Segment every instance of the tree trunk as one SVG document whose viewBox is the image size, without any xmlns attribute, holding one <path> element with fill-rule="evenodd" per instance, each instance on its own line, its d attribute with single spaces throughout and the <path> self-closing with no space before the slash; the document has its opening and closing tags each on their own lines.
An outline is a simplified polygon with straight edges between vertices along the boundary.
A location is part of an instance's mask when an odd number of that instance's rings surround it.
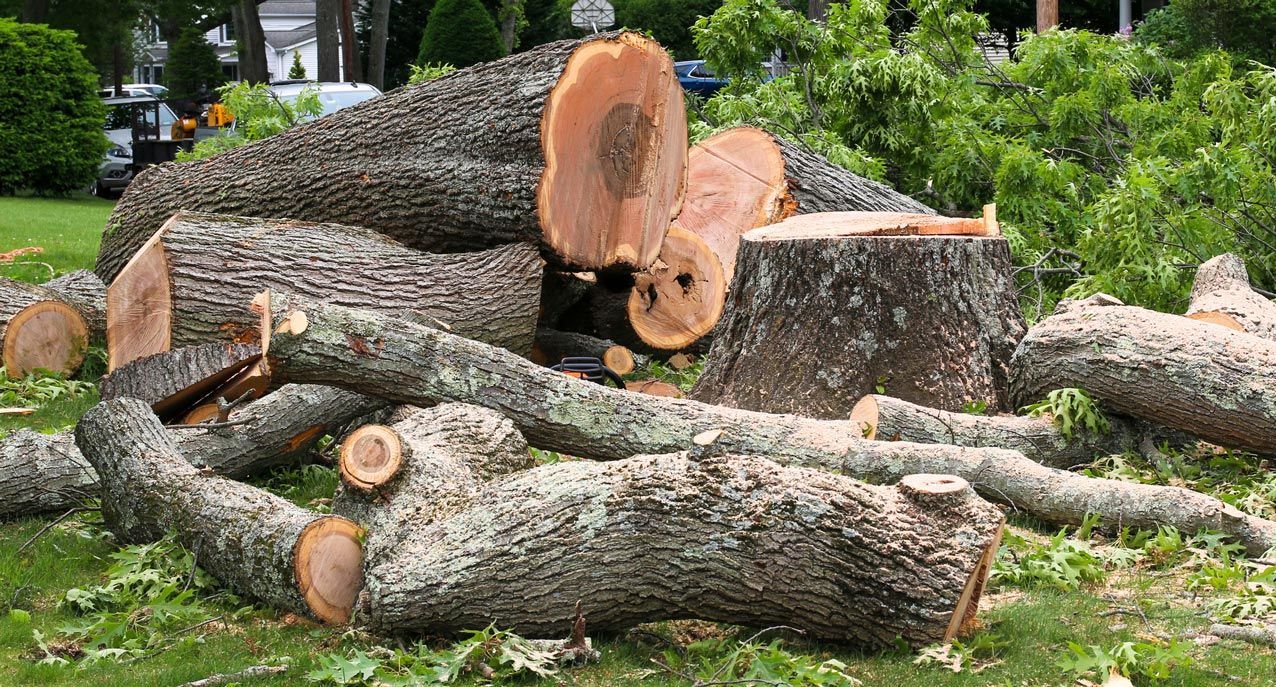
<svg viewBox="0 0 1276 687">
<path fill-rule="evenodd" d="M 808 0 L 806 16 L 810 20 L 823 22 L 826 19 L 829 5 L 831 4 L 830 0 Z"/>
<path fill-rule="evenodd" d="M 23 0 L 22 9 L 20 15 L 21 21 L 25 23 L 47 23 L 48 15 L 49 0 Z"/>
<path fill-rule="evenodd" d="M 633 33 L 610 33 L 575 41 L 553 43 L 425 83 L 414 85 L 210 159 L 149 169 L 135 179 L 114 211 L 98 260 L 97 273 L 110 281 L 137 249 L 179 209 L 368 226 L 421 250 L 452 253 L 516 242 L 537 243 L 548 260 L 579 269 L 643 270 L 655 260 L 670 220 L 680 206 L 685 179 L 686 135 L 681 91 L 667 53 L 653 41 Z"/>
<path fill-rule="evenodd" d="M 535 350 L 541 359 L 536 362 L 546 365 L 558 364 L 563 358 L 583 356 L 598 358 L 609 368 L 621 375 L 629 374 L 641 364 L 646 364 L 645 358 L 636 355 L 628 348 L 611 341 L 573 332 L 563 332 L 547 328 L 541 327 L 537 329 Z"/>
<path fill-rule="evenodd" d="M 1209 630 L 1211 634 L 1223 639 L 1230 639 L 1260 646 L 1271 647 L 1276 647 L 1276 628 L 1270 624 L 1261 627 L 1251 626 L 1242 626 L 1219 624 L 1212 624 Z"/>
<path fill-rule="evenodd" d="M 1011 361 L 1011 395 L 1019 406 L 1038 400 L 1053 389 L 1078 386 L 1103 401 L 1106 408 L 1190 433 L 1218 445 L 1276 455 L 1276 342 L 1176 315 L 1159 313 L 1133 307 L 1064 301 L 1056 313 L 1030 328 Z"/>
<path fill-rule="evenodd" d="M 689 618 L 755 626 L 792 625 L 814 639 L 885 649 L 901 639 L 913 647 L 950 640 L 965 620 L 973 619 L 982 586 L 1001 535 L 1003 515 L 958 477 L 913 475 L 896 487 L 873 486 L 815 470 L 781 467 L 763 458 L 729 456 L 700 460 L 682 455 L 638 457 L 610 463 L 568 462 L 534 468 L 490 485 L 457 514 L 427 526 L 408 520 L 417 531 L 367 558 L 367 593 L 363 595 L 355 618 L 376 633 L 451 634 L 495 623 L 531 637 L 557 637 L 570 630 L 578 600 L 593 631 L 617 632 L 645 622 Z"/>
<path fill-rule="evenodd" d="M 322 82 L 336 82 L 341 80 L 340 47 L 340 15 L 341 0 L 316 0 L 316 19 L 318 70 L 317 79 Z"/>
<path fill-rule="evenodd" d="M 72 306 L 62 301 L 56 293 L 46 288 L 0 278 L 0 344 L 2 348 L 2 363 L 9 378 L 21 377 L 40 368 L 68 376 L 80 368 L 87 348 L 89 329 L 84 317 Z"/>
<path fill-rule="evenodd" d="M 370 44 L 368 60 L 368 82 L 379 89 L 384 89 L 386 65 L 386 54 L 388 41 L 389 19 L 392 0 L 372 0 L 370 19 Z"/>
<path fill-rule="evenodd" d="M 863 395 L 884 389 L 903 400 L 948 410 L 961 410 L 965 404 L 983 402 L 992 411 L 1008 410 L 1007 365 L 1024 328 L 1013 283 L 1008 245 L 1004 239 L 992 237 L 856 235 L 868 232 L 928 232 L 933 221 L 945 231 L 965 231 L 963 219 L 952 229 L 942 217 L 837 213 L 795 217 L 777 226 L 751 231 L 742 240 L 732 295 L 699 380 L 690 395 L 697 400 L 768 412 L 789 412 L 820 418 L 845 418 Z"/>
<path fill-rule="evenodd" d="M 361 59 L 357 46 L 358 40 L 354 29 L 353 10 L 350 0 L 341 0 L 340 15 L 341 44 L 344 80 L 348 82 L 362 82 L 363 78 Z"/>
<path fill-rule="evenodd" d="M 157 416 L 166 421 L 183 414 L 238 373 L 261 359 L 261 348 L 254 344 L 216 342 L 184 347 L 135 359 L 111 371 L 99 384 L 99 393 L 102 401 L 125 397 L 139 399 L 150 405 Z"/>
<path fill-rule="evenodd" d="M 1026 417 L 1005 415 L 978 415 L 949 412 L 917 405 L 884 395 L 867 395 L 856 404 L 850 414 L 851 420 L 863 423 L 865 439 L 888 441 L 904 441 L 928 444 L 948 444 L 973 447 L 995 447 L 1016 450 L 1035 461 L 1051 467 L 1069 469 L 1094 462 L 1095 457 L 1137 451 L 1144 439 L 1151 438 L 1154 442 L 1169 441 L 1180 445 L 1189 441 L 1187 437 L 1138 420 L 1108 416 L 1109 430 L 1103 433 L 1091 433 L 1076 427 L 1071 435 L 1065 435 L 1051 416 Z"/>
<path fill-rule="evenodd" d="M 883 184 L 860 177 L 816 154 L 760 129 L 740 126 L 717 134 L 693 146 L 688 155 L 688 180 L 686 198 L 675 225 L 699 235 L 718 257 L 728 283 L 732 280 L 740 237 L 749 230 L 776 223 L 793 215 L 837 211 L 866 211 L 934 214 L 933 210 Z"/>
<path fill-rule="evenodd" d="M 235 16 L 239 50 L 238 61 L 240 78 L 250 83 L 265 83 L 271 80 L 265 53 L 265 38 L 255 0 L 241 0 L 232 10 Z M 109 281 L 111 277 L 103 276 L 104 280 Z"/>
<path fill-rule="evenodd" d="M 309 615 L 329 623 L 345 623 L 362 584 L 361 530 L 354 523 L 341 517 L 312 513 L 262 489 L 201 472 L 184 459 L 178 446 L 145 404 L 134 399 L 119 399 L 101 404 L 87 412 L 76 429 L 77 444 L 101 478 L 103 519 L 121 544 L 149 543 L 175 530 L 182 545 L 196 552 L 201 568 L 238 593 L 248 595 L 283 610 Z"/>
<path fill-rule="evenodd" d="M 1150 529 L 1166 524 L 1191 533 L 1207 527 L 1240 540 L 1254 556 L 1276 545 L 1276 523 L 1247 515 L 1216 499 L 1187 489 L 1101 480 L 1043 466 L 1012 450 L 864 440 L 859 422 L 767 414 L 614 390 L 547 370 L 509 352 L 406 321 L 325 304 L 303 303 L 276 293 L 266 305 L 272 314 L 270 356 L 273 381 L 329 384 L 407 404 L 426 405 L 442 402 L 464 402 L 491 408 L 507 415 L 534 446 L 585 458 L 607 460 L 700 447 L 734 453 L 766 456 L 782 463 L 839 471 L 853 477 L 885 484 L 919 472 L 957 475 L 969 480 L 985 498 L 1005 502 L 1051 523 L 1078 524 L 1090 513 L 1100 513 L 1109 524 Z M 359 353 L 374 341 L 377 356 Z"/>
<path fill-rule="evenodd" d="M 129 361 L 176 347 L 209 342 L 256 341 L 261 319 L 246 306 L 262 288 L 275 288 L 354 307 L 409 316 L 433 326 L 525 354 L 532 348 L 540 297 L 542 262 L 533 247 L 516 244 L 474 253 L 434 255 L 411 250 L 381 235 L 354 227 L 312 224 L 288 220 L 263 220 L 182 212 L 172 218 L 130 262 L 108 289 L 108 347 L 112 370 Z"/>
<path fill-rule="evenodd" d="M 523 0 L 502 0 L 499 21 L 499 28 L 506 55 L 512 53 L 515 47 L 519 10 Z"/>
<path fill-rule="evenodd" d="M 170 433 L 180 446 L 183 456 L 196 467 L 207 467 L 223 475 L 237 479 L 262 473 L 275 466 L 290 464 L 311 450 L 325 434 L 337 434 L 346 423 L 387 407 L 384 401 L 337 388 L 307 385 L 287 385 L 259 401 L 231 412 L 232 426 L 214 429 L 192 428 L 170 428 Z M 72 431 L 49 435 L 21 430 L 0 440 L 0 518 L 23 517 L 47 512 L 66 511 L 100 495 L 97 473 L 77 449 Z"/>
<path fill-rule="evenodd" d="M 76 309 L 85 320 L 93 336 L 105 336 L 106 328 L 106 286 L 93 272 L 86 270 L 79 270 L 60 276 L 42 285 L 57 294 L 59 298 Z"/>
<path fill-rule="evenodd" d="M 1059 25 L 1059 4 L 1058 0 L 1036 0 L 1036 29 L 1039 34 L 1044 32 Z"/>
<path fill-rule="evenodd" d="M 1276 340 L 1276 304 L 1253 290 L 1243 261 L 1235 255 L 1228 253 L 1217 256 L 1199 266 L 1193 286 L 1187 317 L 1250 333 L 1271 340 Z"/>
</svg>

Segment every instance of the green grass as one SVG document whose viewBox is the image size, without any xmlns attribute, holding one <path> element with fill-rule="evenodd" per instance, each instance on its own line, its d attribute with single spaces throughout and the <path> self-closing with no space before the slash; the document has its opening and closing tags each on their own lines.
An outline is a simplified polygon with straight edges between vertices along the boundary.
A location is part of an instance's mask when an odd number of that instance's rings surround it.
<svg viewBox="0 0 1276 687">
<path fill-rule="evenodd" d="M 91 268 L 95 260 L 101 235 L 114 203 L 84 194 L 75 194 L 68 198 L 0 197 L 0 253 L 30 246 L 43 247 L 43 253 L 21 256 L 14 265 L 0 265 L 0 275 L 31 282 L 46 282 L 51 276 L 49 268 L 36 263 L 46 263 L 59 274 L 83 268 Z"/>
</svg>

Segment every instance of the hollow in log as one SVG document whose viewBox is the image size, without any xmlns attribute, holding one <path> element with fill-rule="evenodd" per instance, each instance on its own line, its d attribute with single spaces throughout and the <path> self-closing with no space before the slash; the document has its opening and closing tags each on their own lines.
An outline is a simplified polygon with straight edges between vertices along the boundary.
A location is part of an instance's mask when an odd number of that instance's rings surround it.
<svg viewBox="0 0 1276 687">
<path fill-rule="evenodd" d="M 1220 325 L 1234 330 L 1243 331 L 1271 340 L 1276 340 L 1276 304 L 1251 288 L 1247 271 L 1242 260 L 1233 254 L 1227 253 L 1208 260 L 1199 267 L 1193 285 L 1187 317 Z"/>
<path fill-rule="evenodd" d="M 52 290 L 0 277 L 0 359 L 9 377 L 14 378 L 39 370 L 68 375 L 79 369 L 87 349 L 89 329 L 84 317 L 73 307 L 64 301 Z"/>
</svg>

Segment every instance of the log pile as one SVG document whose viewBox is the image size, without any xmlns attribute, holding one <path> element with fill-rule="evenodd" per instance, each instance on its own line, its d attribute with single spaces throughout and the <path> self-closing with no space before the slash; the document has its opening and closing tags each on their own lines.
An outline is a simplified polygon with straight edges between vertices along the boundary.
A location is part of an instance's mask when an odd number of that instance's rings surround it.
<svg viewBox="0 0 1276 687">
<path fill-rule="evenodd" d="M 78 370 L 87 349 L 89 334 L 89 326 L 84 316 L 74 307 L 53 290 L 0 277 L 0 359 L 9 377 L 20 377 L 39 369 L 67 375 Z"/>
</svg>

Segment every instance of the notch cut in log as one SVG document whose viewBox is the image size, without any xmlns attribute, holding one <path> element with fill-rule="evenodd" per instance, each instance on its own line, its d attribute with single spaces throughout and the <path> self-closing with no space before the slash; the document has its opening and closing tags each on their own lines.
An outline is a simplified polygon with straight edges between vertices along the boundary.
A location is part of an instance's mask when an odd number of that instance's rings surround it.
<svg viewBox="0 0 1276 687">
<path fill-rule="evenodd" d="M 47 370 L 56 374 L 70 375 L 79 369 L 87 349 L 89 329 L 84 317 L 74 308 L 49 289 L 0 277 L 0 360 L 10 378 L 17 378 L 38 370 Z"/>
<path fill-rule="evenodd" d="M 927 234 L 877 236 L 874 232 L 898 233 L 901 227 L 955 227 L 952 231 L 991 231 L 982 221 L 879 213 L 833 213 L 796 216 L 777 225 L 750 231 L 742 239 L 732 292 L 692 399 L 753 410 L 845 419 L 861 397 L 883 386 L 890 394 L 917 404 L 955 411 L 970 403 L 983 402 L 993 412 L 1011 409 L 1007 394 L 1008 362 L 1025 328 L 1013 281 L 1008 243 L 1000 236 Z"/>
<path fill-rule="evenodd" d="M 824 158 L 758 128 L 739 127 L 718 133 L 691 147 L 687 162 L 688 181 L 686 198 L 675 224 L 702 237 L 719 259 L 727 282 L 733 280 L 739 236 L 752 229 L 773 224 L 797 214 L 838 211 L 869 211 L 931 214 L 933 210 L 885 185 L 858 176 Z"/>
<path fill-rule="evenodd" d="M 110 219 L 95 271 L 108 282 L 173 213 L 188 210 L 348 224 L 373 228 L 413 248 L 436 253 L 470 251 L 511 243 L 535 243 L 547 260 L 563 268 L 641 270 L 653 263 L 671 219 L 678 213 L 684 191 L 687 142 L 683 94 L 668 53 L 655 41 L 633 32 L 615 32 L 546 44 L 424 83 L 411 85 L 262 141 L 200 161 L 143 171 L 130 185 Z"/>
<path fill-rule="evenodd" d="M 1233 254 L 1227 253 L 1215 257 L 1201 264 L 1196 274 L 1186 315 L 1190 318 L 1245 332 L 1271 340 L 1276 340 L 1276 304 L 1252 289 L 1244 262 Z"/>
<path fill-rule="evenodd" d="M 255 344 L 208 343 L 200 345 L 184 347 L 136 359 L 114 370 L 102 379 L 99 386 L 100 398 L 104 400 L 126 397 L 139 399 L 151 405 L 153 412 L 165 421 L 184 415 L 241 372 L 261 361 L 261 349 Z"/>
<path fill-rule="evenodd" d="M 329 624 L 347 623 L 356 596 L 362 587 L 362 531 L 348 519 L 310 512 L 266 491 L 241 483 L 202 473 L 184 458 L 177 444 L 145 404 L 135 399 L 119 399 L 102 403 L 86 413 L 76 429 L 77 445 L 98 473 L 103 488 L 102 507 L 105 523 L 122 544 L 147 543 L 158 540 L 172 529 L 183 546 L 198 552 L 201 567 L 229 588 L 284 610 L 311 616 Z"/>
<path fill-rule="evenodd" d="M 214 342 L 256 343 L 259 317 L 243 306 L 263 288 L 277 288 L 354 307 L 407 314 L 428 324 L 519 352 L 530 351 L 540 297 L 541 260 L 532 246 L 514 245 L 471 253 L 435 255 L 412 250 L 377 233 L 355 227 L 182 212 L 172 216 L 123 269 L 108 290 L 108 347 L 112 371 L 131 360 L 183 346 Z"/>
<path fill-rule="evenodd" d="M 610 369 L 621 375 L 628 374 L 647 361 L 644 357 L 637 356 L 628 348 L 612 341 L 573 332 L 564 332 L 546 327 L 538 327 L 536 335 L 536 346 L 532 359 L 540 364 L 550 366 L 559 363 L 563 358 L 583 356 L 598 358 Z"/>
</svg>

